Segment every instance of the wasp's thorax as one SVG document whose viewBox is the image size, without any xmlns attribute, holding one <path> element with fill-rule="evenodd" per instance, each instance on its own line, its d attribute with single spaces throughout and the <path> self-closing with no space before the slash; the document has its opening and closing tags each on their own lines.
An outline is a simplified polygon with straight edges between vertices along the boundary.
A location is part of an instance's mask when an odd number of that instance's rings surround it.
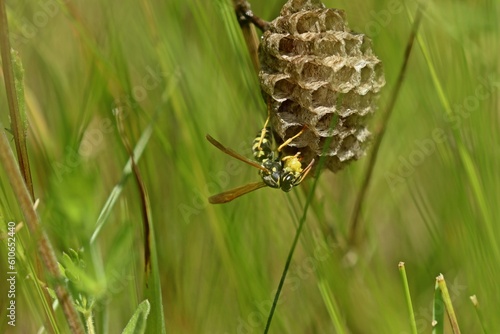
<svg viewBox="0 0 500 334">
<path fill-rule="evenodd" d="M 290 191 L 295 186 L 301 182 L 304 176 L 301 162 L 298 158 L 298 153 L 294 156 L 288 156 L 282 157 L 281 151 L 276 153 L 273 149 L 273 142 L 271 128 L 266 126 L 262 131 L 258 133 L 253 143 L 252 149 L 255 159 L 261 163 L 263 167 L 269 171 L 267 172 L 262 170 L 259 172 L 264 183 L 270 187 L 275 188 L 279 188 L 286 192 Z"/>
</svg>

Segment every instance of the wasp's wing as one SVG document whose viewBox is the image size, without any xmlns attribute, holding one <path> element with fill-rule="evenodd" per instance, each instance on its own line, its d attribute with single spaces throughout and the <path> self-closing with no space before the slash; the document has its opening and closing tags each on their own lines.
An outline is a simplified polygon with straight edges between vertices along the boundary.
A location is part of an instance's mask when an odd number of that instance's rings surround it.
<svg viewBox="0 0 500 334">
<path fill-rule="evenodd" d="M 267 173 L 269 173 L 269 170 L 260 165 L 253 161 L 239 154 L 231 149 L 226 147 L 209 135 L 207 133 L 206 138 L 207 140 L 216 147 L 223 152 L 241 161 L 250 165 L 266 172 Z"/>
<path fill-rule="evenodd" d="M 253 191 L 267 186 L 264 182 L 254 182 L 256 183 L 251 183 L 222 193 L 212 196 L 208 199 L 211 204 L 220 204 L 229 202 L 236 198 Z"/>
</svg>

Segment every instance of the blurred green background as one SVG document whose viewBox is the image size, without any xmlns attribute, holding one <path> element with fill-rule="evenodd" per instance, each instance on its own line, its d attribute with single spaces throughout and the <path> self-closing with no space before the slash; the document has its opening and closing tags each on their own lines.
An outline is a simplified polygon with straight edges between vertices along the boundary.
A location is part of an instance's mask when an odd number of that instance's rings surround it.
<svg viewBox="0 0 500 334">
<path fill-rule="evenodd" d="M 273 189 L 262 189 L 222 206 L 208 205 L 207 196 L 260 179 L 256 170 L 221 153 L 204 139 L 207 133 L 249 158 L 252 139 L 265 122 L 266 108 L 230 1 L 65 1 L 47 0 L 39 2 L 7 1 L 11 45 L 19 52 L 25 71 L 25 93 L 29 125 L 28 144 L 39 214 L 59 257 L 73 249 L 78 251 L 85 268 L 73 293 L 95 298 L 93 313 L 97 333 L 120 333 L 144 297 L 143 266 L 143 233 L 139 192 L 133 177 L 127 178 L 120 193 L 112 192 L 129 157 L 118 134 L 113 109 L 122 110 L 129 142 L 144 149 L 138 164 L 150 197 L 167 333 L 262 333 L 284 265 L 311 182 L 287 194 Z M 463 333 L 499 332 L 500 268 L 499 188 L 500 144 L 499 89 L 500 3 L 493 0 L 444 0 L 428 5 L 409 63 L 403 86 L 381 147 L 362 212 L 358 247 L 349 247 L 347 241 L 354 202 L 359 191 L 367 165 L 367 156 L 335 175 L 326 170 L 320 178 L 271 328 L 271 333 L 411 333 L 398 262 L 405 261 L 418 331 L 430 334 L 435 276 L 444 274 Z M 344 9 L 351 28 L 371 36 L 375 52 L 384 64 L 387 83 L 369 129 L 376 133 L 400 68 L 417 5 L 417 1 L 324 1 L 325 6 Z M 7 326 L 3 283 L 0 292 L 0 333 L 42 333 L 46 314 L 33 280 L 35 241 L 25 226 L 18 231 L 17 327 Z M 0 198 L 2 222 L 24 220 L 2 169 Z M 276 17 L 284 1 L 253 0 L 253 11 L 267 21 Z M 0 282 L 6 282 L 5 238 L 1 237 Z M 4 88 L 1 92 L 2 126 L 10 127 Z M 55 313 L 60 333 L 68 332 L 60 307 Z M 97 230 L 98 218 L 108 198 L 116 200 L 103 217 Z M 480 304 L 480 316 L 468 297 L 476 295 Z M 5 234 L 6 224 L 2 223 L 0 233 Z"/>
</svg>

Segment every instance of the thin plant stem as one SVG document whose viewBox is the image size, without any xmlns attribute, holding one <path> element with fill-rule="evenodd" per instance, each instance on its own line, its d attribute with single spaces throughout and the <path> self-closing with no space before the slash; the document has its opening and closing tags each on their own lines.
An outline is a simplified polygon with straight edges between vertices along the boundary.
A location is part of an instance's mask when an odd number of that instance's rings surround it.
<svg viewBox="0 0 500 334">
<path fill-rule="evenodd" d="M 266 324 L 264 334 L 268 333 L 277 305 L 291 262 L 295 250 L 302 230 L 306 220 L 308 210 L 313 198 L 318 181 L 320 173 L 324 163 L 325 159 L 325 154 L 326 150 L 330 145 L 334 137 L 329 137 L 324 144 L 323 151 L 315 170 L 314 180 L 312 186 L 309 191 L 300 221 L 293 240 L 292 245 L 289 251 L 283 272 L 281 276 L 280 280 Z M 335 124 L 336 119 L 333 117 L 331 123 L 329 127 L 331 129 Z"/>
<path fill-rule="evenodd" d="M 118 108 L 114 110 L 116 118 L 118 131 L 123 145 L 130 158 L 132 171 L 137 183 L 139 190 L 141 209 L 143 223 L 144 235 L 144 269 L 147 282 L 151 268 L 151 219 L 149 209 L 150 205 L 148 192 L 144 183 L 139 169 L 136 163 L 132 147 L 126 135 L 122 117 L 123 110 Z"/>
<path fill-rule="evenodd" d="M 363 204 L 367 193 L 378 156 L 379 150 L 396 102 L 398 96 L 404 80 L 410 56 L 421 21 L 424 9 L 422 4 L 419 4 L 405 51 L 402 65 L 396 83 L 394 87 L 385 111 L 383 117 L 381 124 L 374 142 L 373 148 L 365 175 L 361 188 L 357 196 L 352 213 L 348 241 L 351 246 L 356 245 L 359 241 L 359 222 Z"/>
<path fill-rule="evenodd" d="M 10 114 L 11 124 L 11 129 L 14 139 L 19 167 L 26 184 L 29 192 L 32 199 L 34 199 L 34 193 L 26 141 L 25 123 L 21 117 L 19 105 L 17 97 L 14 73 L 11 55 L 11 47 L 9 37 L 8 24 L 5 6 L 5 1 L 1 1 L 0 6 L 0 48 L 2 60 L 3 73 L 7 99 Z"/>
<path fill-rule="evenodd" d="M 409 315 L 412 334 L 418 334 L 417 329 L 414 312 L 412 304 L 411 296 L 405 268 L 404 262 L 399 262 L 398 266 L 401 277 L 403 284 Z"/>
<path fill-rule="evenodd" d="M 452 330 L 453 334 L 461 334 L 460 330 L 454 309 L 452 304 L 451 297 L 448 290 L 444 277 L 441 273 L 436 279 L 436 281 L 442 293 L 443 300 L 448 317 Z"/>
<path fill-rule="evenodd" d="M 54 279 L 55 288 L 54 289 L 72 333 L 83 334 L 84 330 L 78 314 L 71 296 L 66 289 L 63 283 L 63 278 L 59 269 L 56 257 L 49 239 L 45 232 L 40 227 L 40 223 L 39 218 L 34 208 L 32 199 L 19 169 L 17 165 L 12 151 L 10 147 L 4 131 L 0 136 L 0 161 L 5 171 L 19 205 L 22 211 L 27 225 L 31 233 L 37 240 L 38 251 L 43 262 L 49 273 Z"/>
</svg>

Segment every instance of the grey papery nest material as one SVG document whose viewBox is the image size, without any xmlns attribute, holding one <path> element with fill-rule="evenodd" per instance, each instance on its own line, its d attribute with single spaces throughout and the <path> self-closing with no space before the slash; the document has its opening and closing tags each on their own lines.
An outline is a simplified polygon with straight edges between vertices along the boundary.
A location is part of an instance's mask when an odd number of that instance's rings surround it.
<svg viewBox="0 0 500 334">
<path fill-rule="evenodd" d="M 376 101 L 379 93 L 385 82 L 381 61 L 373 54 L 370 39 L 362 34 L 353 32 L 348 28 L 344 11 L 337 9 L 328 9 L 319 1 L 312 0 L 306 1 L 289 1 L 283 6 L 280 16 L 271 22 L 269 29 L 263 35 L 259 51 L 261 66 L 259 76 L 263 92 L 271 107 L 271 124 L 278 142 L 286 141 L 306 126 L 304 133 L 290 143 L 284 150 L 288 155 L 299 151 L 306 166 L 313 158 L 317 160 L 323 154 L 324 145 L 331 139 L 330 145 L 326 149 L 326 167 L 335 172 L 364 155 L 370 133 L 366 127 L 368 118 L 376 109 Z"/>
</svg>

